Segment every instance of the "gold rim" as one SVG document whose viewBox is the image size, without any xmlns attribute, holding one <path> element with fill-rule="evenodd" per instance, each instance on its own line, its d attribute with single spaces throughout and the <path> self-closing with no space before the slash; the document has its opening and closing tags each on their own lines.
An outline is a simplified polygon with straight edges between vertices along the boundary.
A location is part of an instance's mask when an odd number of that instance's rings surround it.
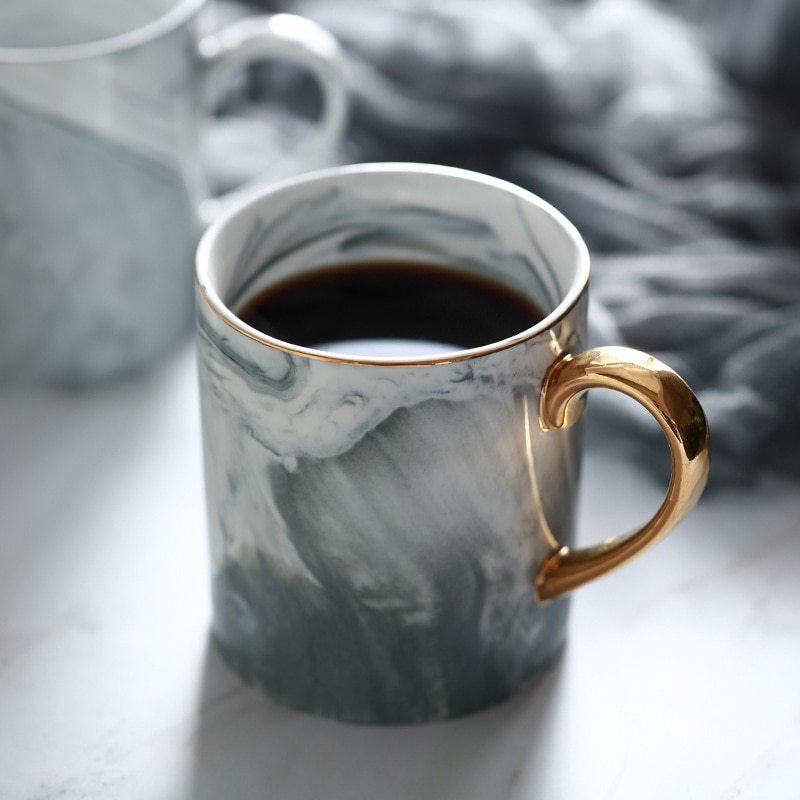
<svg viewBox="0 0 800 800">
<path fill-rule="evenodd" d="M 560 322 L 571 313 L 584 296 L 585 289 L 569 306 L 561 310 L 557 316 L 549 315 L 534 327 L 508 339 L 493 344 L 420 360 L 400 357 L 371 358 L 354 356 L 347 356 L 296 346 L 268 336 L 245 324 L 233 315 L 229 316 L 222 314 L 210 300 L 204 287 L 196 279 L 196 284 L 203 299 L 215 316 L 238 333 L 259 344 L 297 356 L 330 363 L 375 366 L 410 367 L 451 364 L 474 359 L 509 349 L 523 342 L 528 341 L 544 333 Z"/>
<path fill-rule="evenodd" d="M 353 165 L 322 170 L 286 180 L 250 196 L 230 209 L 211 225 L 202 238 L 197 251 L 195 281 L 198 291 L 215 316 L 236 332 L 257 343 L 292 355 L 329 363 L 365 366 L 408 367 L 443 365 L 466 361 L 498 353 L 535 338 L 549 330 L 570 314 L 585 295 L 589 278 L 589 255 L 587 247 L 574 225 L 555 208 L 534 194 L 511 183 L 467 170 L 426 164 L 404 163 L 377 163 Z M 537 324 L 511 337 L 476 348 L 466 349 L 420 359 L 409 357 L 370 357 L 348 356 L 296 345 L 272 337 L 244 323 L 230 310 L 210 284 L 207 276 L 213 243 L 227 224 L 235 217 L 275 194 L 301 183 L 312 183 L 345 175 L 377 173 L 413 172 L 422 175 L 461 178 L 509 192 L 545 211 L 561 226 L 576 247 L 578 262 L 574 278 L 562 301 Z"/>
</svg>

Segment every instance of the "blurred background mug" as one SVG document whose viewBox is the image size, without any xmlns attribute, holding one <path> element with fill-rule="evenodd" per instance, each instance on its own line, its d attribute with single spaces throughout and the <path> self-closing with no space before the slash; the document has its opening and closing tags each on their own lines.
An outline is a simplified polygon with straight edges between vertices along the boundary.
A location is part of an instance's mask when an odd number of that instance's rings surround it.
<svg viewBox="0 0 800 800">
<path fill-rule="evenodd" d="M 137 370 L 172 348 L 190 324 L 192 312 L 191 267 L 193 250 L 202 228 L 226 199 L 208 200 L 200 160 L 200 127 L 228 73 L 256 59 L 293 61 L 313 75 L 322 90 L 322 112 L 315 131 L 299 145 L 286 173 L 323 165 L 337 146 L 345 120 L 346 98 L 336 40 L 312 21 L 289 15 L 243 19 L 212 35 L 205 35 L 204 0 L 83 0 L 77 4 L 55 0 L 4 0 L 0 9 L 0 351 L 0 383 L 35 381 L 80 386 Z"/>
<path fill-rule="evenodd" d="M 425 165 L 389 164 L 338 168 L 291 180 L 231 210 L 210 228 L 201 242 L 197 259 L 200 384 L 213 581 L 214 635 L 230 664 L 284 703 L 312 712 L 358 722 L 419 722 L 461 715 L 500 701 L 556 656 L 565 641 L 568 592 L 620 565 L 658 541 L 691 509 L 705 484 L 708 467 L 708 434 L 704 414 L 692 391 L 669 367 L 644 353 L 619 346 L 585 349 L 589 255 L 577 231 L 561 214 L 535 196 L 509 183 L 466 171 Z M 311 292 L 314 269 L 335 266 L 338 281 L 376 269 L 376 259 L 410 271 L 434 261 L 449 279 L 490 282 L 522 296 L 544 312 L 538 322 L 495 341 L 438 353 L 382 355 L 320 344 L 316 347 L 277 338 L 242 321 L 242 310 L 280 285 Z M 672 455 L 672 479 L 664 502 L 650 521 L 633 534 L 575 549 L 573 527 L 580 461 L 580 413 L 587 388 L 604 387 L 628 394 L 649 410 L 664 430 Z M 389 313 L 418 323 L 422 298 L 411 293 L 405 306 L 385 292 L 368 312 L 380 325 Z M 290 321 L 299 331 L 317 328 L 320 314 L 303 312 L 300 301 Z M 460 309 L 444 300 L 437 314 L 446 321 L 457 317 Z M 342 326 L 355 325 L 356 308 L 337 308 Z"/>
</svg>

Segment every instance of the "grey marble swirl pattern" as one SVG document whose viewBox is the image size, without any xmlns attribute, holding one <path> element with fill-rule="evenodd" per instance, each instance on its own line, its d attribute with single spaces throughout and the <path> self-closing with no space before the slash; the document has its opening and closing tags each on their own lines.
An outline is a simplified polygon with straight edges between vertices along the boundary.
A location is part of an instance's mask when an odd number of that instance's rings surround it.
<svg viewBox="0 0 800 800">
<path fill-rule="evenodd" d="M 512 201 L 502 211 L 505 215 L 502 232 L 485 219 L 427 206 L 345 191 L 334 182 L 314 197 L 298 196 L 269 218 L 255 217 L 241 233 L 243 243 L 226 283 L 226 300 L 233 307 L 274 282 L 301 272 L 309 263 L 322 264 L 343 261 L 364 261 L 385 259 L 432 260 L 458 269 L 477 272 L 511 285 L 525 293 L 534 295 L 541 308 L 552 310 L 566 289 L 550 257 L 532 234 L 521 203 Z M 266 271 L 261 268 L 267 261 L 271 268 Z"/>
<path fill-rule="evenodd" d="M 585 294 L 552 328 L 506 349 L 461 361 L 424 366 L 333 363 L 255 342 L 223 321 L 199 293 L 198 306 L 199 367 L 213 580 L 214 636 L 234 669 L 287 705 L 343 720 L 384 723 L 420 722 L 459 716 L 506 698 L 557 655 L 564 642 L 568 600 L 537 604 L 531 579 L 548 550 L 548 538 L 571 544 L 579 465 L 580 427 L 543 434 L 538 425 L 538 395 L 544 374 L 558 352 L 580 349 L 585 329 Z M 237 246 L 217 276 L 230 307 L 276 278 L 311 265 L 359 255 L 416 253 L 495 274 L 504 270 L 521 282 L 528 268 L 537 275 L 527 288 L 544 303 L 555 303 L 564 287 L 539 263 L 536 249 L 509 247 L 508 237 L 490 224 L 456 213 L 445 215 L 416 204 L 382 206 L 335 189 L 306 205 L 300 225 L 293 201 L 230 223 Z"/>
</svg>

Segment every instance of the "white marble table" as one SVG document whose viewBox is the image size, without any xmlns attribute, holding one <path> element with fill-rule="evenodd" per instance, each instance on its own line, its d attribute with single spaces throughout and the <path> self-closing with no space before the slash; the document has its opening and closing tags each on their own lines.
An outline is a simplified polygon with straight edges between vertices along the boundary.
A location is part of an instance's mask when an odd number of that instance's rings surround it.
<svg viewBox="0 0 800 800">
<path fill-rule="evenodd" d="M 449 723 L 391 729 L 343 725 L 310 717 L 277 706 L 230 675 L 207 643 L 209 604 L 193 355 L 188 348 L 155 374 L 137 382 L 89 396 L 0 396 L 0 797 L 45 800 L 64 798 L 203 800 L 274 798 L 278 800 L 567 799 L 730 800 L 800 798 L 800 492 L 798 486 L 770 479 L 755 493 L 727 492 L 712 497 L 665 543 L 627 569 L 575 595 L 569 648 L 560 662 L 520 697 L 489 711 Z M 605 451 L 588 457 L 581 522 L 589 538 L 620 532 L 650 514 L 662 492 L 632 468 Z"/>
</svg>

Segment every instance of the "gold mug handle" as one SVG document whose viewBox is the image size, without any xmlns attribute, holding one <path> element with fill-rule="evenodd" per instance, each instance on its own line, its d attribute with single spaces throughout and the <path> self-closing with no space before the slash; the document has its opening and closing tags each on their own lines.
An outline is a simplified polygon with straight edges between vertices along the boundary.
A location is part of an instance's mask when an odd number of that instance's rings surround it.
<svg viewBox="0 0 800 800">
<path fill-rule="evenodd" d="M 709 468 L 709 435 L 705 415 L 699 401 L 685 382 L 669 367 L 655 358 L 639 351 L 623 347 L 597 347 L 576 356 L 564 355 L 550 367 L 543 382 L 540 401 L 540 427 L 545 431 L 568 427 L 580 416 L 585 391 L 591 388 L 609 388 L 630 396 L 646 408 L 656 419 L 666 435 L 672 456 L 672 474 L 666 497 L 655 515 L 641 528 L 627 535 L 609 539 L 590 547 L 576 549 L 556 545 L 539 569 L 536 579 L 537 600 L 546 601 L 564 594 L 622 565 L 658 542 L 692 509 L 702 492 L 706 482 Z"/>
</svg>

